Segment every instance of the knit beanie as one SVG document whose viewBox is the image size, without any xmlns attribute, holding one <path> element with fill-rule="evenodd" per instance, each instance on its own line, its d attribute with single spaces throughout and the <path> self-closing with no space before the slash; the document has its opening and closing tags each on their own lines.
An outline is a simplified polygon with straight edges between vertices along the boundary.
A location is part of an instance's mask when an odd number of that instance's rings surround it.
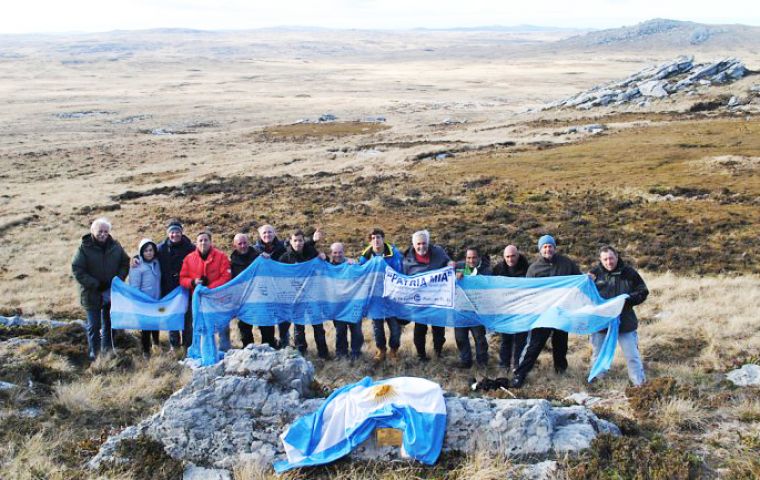
<svg viewBox="0 0 760 480">
<path fill-rule="evenodd" d="M 550 244 L 556 247 L 556 242 L 554 238 L 550 235 L 546 234 L 548 235 L 543 235 L 538 241 L 538 250 L 541 251 L 543 245 L 548 244 Z"/>
<path fill-rule="evenodd" d="M 171 219 L 168 223 L 166 233 L 167 231 L 167 235 L 172 231 L 177 229 L 180 233 L 183 232 L 183 226 L 181 222 L 179 220 L 175 219 Z"/>
</svg>

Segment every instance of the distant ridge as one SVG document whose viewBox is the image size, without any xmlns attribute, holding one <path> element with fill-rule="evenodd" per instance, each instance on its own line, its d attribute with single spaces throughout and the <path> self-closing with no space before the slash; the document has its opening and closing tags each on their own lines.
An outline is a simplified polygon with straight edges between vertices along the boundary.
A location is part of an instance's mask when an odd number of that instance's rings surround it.
<svg viewBox="0 0 760 480">
<path fill-rule="evenodd" d="M 546 26 L 528 25 L 524 24 L 522 25 L 509 26 L 499 25 L 490 25 L 467 27 L 430 28 L 424 27 L 415 28 L 416 31 L 455 31 L 470 32 L 483 31 L 512 33 L 552 32 L 583 33 L 593 30 L 586 28 L 580 28 L 560 27 Z"/>
<path fill-rule="evenodd" d="M 635 47 L 650 48 L 673 48 L 704 47 L 727 48 L 743 46 L 760 45 L 760 27 L 736 24 L 730 25 L 705 24 L 693 22 L 657 18 L 631 26 L 595 31 L 557 41 L 564 46 L 586 48 L 604 47 L 617 48 Z"/>
</svg>

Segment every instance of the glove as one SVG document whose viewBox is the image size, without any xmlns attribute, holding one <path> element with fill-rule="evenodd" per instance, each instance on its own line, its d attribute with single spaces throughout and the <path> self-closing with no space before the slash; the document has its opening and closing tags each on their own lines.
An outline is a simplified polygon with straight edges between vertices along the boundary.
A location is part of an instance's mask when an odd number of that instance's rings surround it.
<svg viewBox="0 0 760 480">
<path fill-rule="evenodd" d="M 202 276 L 200 279 L 200 284 L 204 286 L 207 286 L 209 283 L 208 279 L 206 276 Z"/>
<path fill-rule="evenodd" d="M 103 292 L 109 289 L 110 287 L 110 286 L 109 282 L 100 282 L 98 289 L 99 292 Z"/>
</svg>

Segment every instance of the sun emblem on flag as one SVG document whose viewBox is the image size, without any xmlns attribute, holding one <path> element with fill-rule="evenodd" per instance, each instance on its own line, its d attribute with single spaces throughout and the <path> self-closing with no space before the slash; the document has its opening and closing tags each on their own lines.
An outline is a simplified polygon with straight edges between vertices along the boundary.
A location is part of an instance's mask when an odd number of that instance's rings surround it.
<svg viewBox="0 0 760 480">
<path fill-rule="evenodd" d="M 382 384 L 384 385 L 379 385 L 372 388 L 373 400 L 377 403 L 381 403 L 393 397 L 397 396 L 397 393 L 394 389 L 392 385 L 388 384 Z"/>
<path fill-rule="evenodd" d="M 159 307 L 158 310 L 159 313 L 164 313 L 166 310 L 166 308 L 164 307 Z"/>
</svg>

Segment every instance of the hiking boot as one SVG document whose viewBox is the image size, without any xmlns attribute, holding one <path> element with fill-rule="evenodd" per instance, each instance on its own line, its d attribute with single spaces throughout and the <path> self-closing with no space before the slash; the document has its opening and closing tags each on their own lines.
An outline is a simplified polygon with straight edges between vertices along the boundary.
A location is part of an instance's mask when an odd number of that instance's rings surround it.
<svg viewBox="0 0 760 480">
<path fill-rule="evenodd" d="M 442 348 L 438 348 L 440 349 L 435 349 L 435 355 L 437 359 L 441 359 L 443 355 L 442 350 Z"/>
<path fill-rule="evenodd" d="M 469 362 L 459 361 L 456 366 L 457 368 L 462 369 L 470 369 L 472 366 L 473 365 L 471 361 Z"/>
<path fill-rule="evenodd" d="M 384 349 L 377 349 L 373 358 L 374 362 L 379 363 L 384 362 L 386 358 L 386 350 Z"/>
<path fill-rule="evenodd" d="M 430 358 L 425 354 L 424 353 L 422 354 L 418 354 L 418 361 L 421 363 L 425 363 L 429 362 Z"/>
<path fill-rule="evenodd" d="M 519 376 L 515 376 L 511 381 L 509 384 L 510 387 L 514 389 L 518 389 L 522 387 L 524 383 L 525 379 L 525 377 Z"/>
<path fill-rule="evenodd" d="M 398 349 L 396 348 L 391 348 L 388 354 L 388 358 L 392 361 L 394 361 L 398 360 Z"/>
</svg>

